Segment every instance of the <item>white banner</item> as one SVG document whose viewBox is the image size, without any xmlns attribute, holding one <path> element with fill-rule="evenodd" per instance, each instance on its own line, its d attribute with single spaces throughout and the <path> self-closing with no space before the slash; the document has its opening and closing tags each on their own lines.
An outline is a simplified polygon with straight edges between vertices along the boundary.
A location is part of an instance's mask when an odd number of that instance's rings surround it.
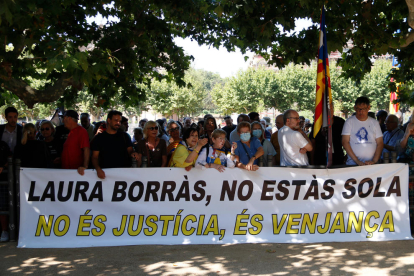
<svg viewBox="0 0 414 276">
<path fill-rule="evenodd" d="M 82 177 L 72 170 L 21 169 L 20 228 L 18 247 L 46 248 L 106 246 L 149 244 L 215 244 L 238 243 L 309 243 L 316 242 L 377 241 L 411 239 L 409 217 L 408 188 L 408 164 L 387 164 L 369 166 L 327 170 L 323 169 L 263 168 L 253 172 L 237 169 L 227 169 L 223 174 L 214 169 L 193 169 L 189 172 L 179 168 L 105 169 L 106 180 L 98 179 L 95 171 L 89 170 Z"/>
</svg>

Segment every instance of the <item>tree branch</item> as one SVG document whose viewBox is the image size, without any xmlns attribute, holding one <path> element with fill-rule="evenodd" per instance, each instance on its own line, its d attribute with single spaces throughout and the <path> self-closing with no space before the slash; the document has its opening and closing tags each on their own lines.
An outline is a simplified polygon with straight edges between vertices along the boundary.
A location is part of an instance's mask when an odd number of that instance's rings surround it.
<svg viewBox="0 0 414 276">
<path fill-rule="evenodd" d="M 51 102 L 57 100 L 62 96 L 65 91 L 66 87 L 74 85 L 73 79 L 68 73 L 63 73 L 57 81 L 52 85 L 47 86 L 44 90 L 38 90 L 33 88 L 23 80 L 19 80 L 12 78 L 10 78 L 4 82 L 4 86 L 3 87 L 18 96 L 29 108 L 33 108 L 33 104 L 40 102 Z"/>
</svg>

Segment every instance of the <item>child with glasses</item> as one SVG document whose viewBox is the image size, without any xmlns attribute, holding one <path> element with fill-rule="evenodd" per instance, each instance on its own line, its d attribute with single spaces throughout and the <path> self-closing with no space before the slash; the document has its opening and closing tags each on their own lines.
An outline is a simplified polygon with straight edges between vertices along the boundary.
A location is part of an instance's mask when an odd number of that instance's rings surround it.
<svg viewBox="0 0 414 276">
<path fill-rule="evenodd" d="M 227 133 L 223 130 L 219 129 L 215 129 L 211 135 L 212 145 L 207 146 L 202 149 L 196 162 L 196 167 L 204 169 L 207 168 L 214 168 L 220 172 L 224 171 L 226 167 L 230 168 L 234 168 L 235 166 L 234 162 L 231 160 L 229 152 L 223 151 L 223 149 L 226 139 L 226 135 Z"/>
</svg>

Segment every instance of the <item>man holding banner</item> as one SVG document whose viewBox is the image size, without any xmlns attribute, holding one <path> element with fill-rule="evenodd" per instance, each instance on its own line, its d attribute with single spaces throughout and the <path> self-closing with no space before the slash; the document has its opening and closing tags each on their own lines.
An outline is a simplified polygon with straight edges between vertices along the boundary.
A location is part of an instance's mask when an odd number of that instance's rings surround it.
<svg viewBox="0 0 414 276">
<path fill-rule="evenodd" d="M 383 143 L 382 132 L 378 122 L 374 119 L 368 116 L 368 114 L 370 107 L 370 100 L 366 97 L 360 97 L 356 100 L 354 108 L 357 114 L 347 119 L 343 128 L 342 135 L 342 144 L 347 153 L 348 157 L 346 164 L 349 165 L 359 165 L 359 166 L 376 164 L 379 161 L 383 147 Z"/>
</svg>

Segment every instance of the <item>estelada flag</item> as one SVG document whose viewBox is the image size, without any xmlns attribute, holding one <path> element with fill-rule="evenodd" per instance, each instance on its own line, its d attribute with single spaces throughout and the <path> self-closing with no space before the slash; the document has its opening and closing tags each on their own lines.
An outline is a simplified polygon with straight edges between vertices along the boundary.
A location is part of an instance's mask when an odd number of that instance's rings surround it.
<svg viewBox="0 0 414 276">
<path fill-rule="evenodd" d="M 390 95 L 390 104 L 389 106 L 390 114 L 395 114 L 398 112 L 399 108 L 399 103 L 395 104 L 393 104 L 393 101 L 398 99 L 398 95 L 397 95 L 399 91 L 398 84 L 397 85 L 397 91 L 395 92 L 391 92 Z M 398 70 L 400 66 L 400 65 L 394 55 L 392 62 L 392 67 L 397 69 Z M 394 82 L 394 80 L 395 79 L 391 78 L 390 82 Z"/>
<path fill-rule="evenodd" d="M 322 127 L 327 127 L 327 166 L 329 167 L 332 162 L 332 120 L 331 115 L 332 99 L 330 78 L 329 69 L 329 60 L 328 55 L 326 34 L 325 21 L 325 12 L 323 7 L 322 9 L 319 38 L 319 48 L 317 72 L 316 95 L 315 117 L 313 134 L 314 132 L 314 138 L 318 134 Z"/>
</svg>

